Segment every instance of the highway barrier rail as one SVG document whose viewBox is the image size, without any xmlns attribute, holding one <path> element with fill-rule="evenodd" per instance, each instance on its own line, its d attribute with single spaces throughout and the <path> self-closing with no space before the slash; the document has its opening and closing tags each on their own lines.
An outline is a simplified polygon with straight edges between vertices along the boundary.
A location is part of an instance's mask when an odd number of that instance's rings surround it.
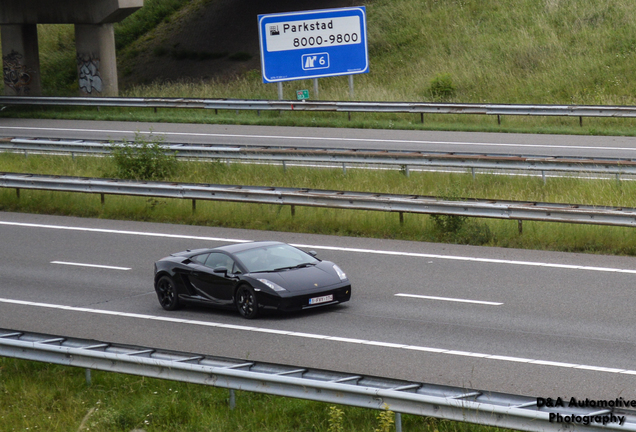
<svg viewBox="0 0 636 432">
<path fill-rule="evenodd" d="M 192 200 L 194 211 L 196 200 L 224 201 L 280 205 L 290 205 L 294 214 L 296 206 L 365 210 L 403 213 L 436 214 L 505 219 L 621 226 L 636 226 L 636 208 L 632 208 L 553 203 L 474 199 L 447 200 L 429 196 L 369 193 L 371 192 L 338 191 L 298 188 L 228 185 L 174 183 L 170 182 L 151 182 L 108 179 L 9 173 L 0 173 L 0 188 L 16 188 L 18 197 L 21 189 L 44 190 L 101 194 L 103 203 L 105 194 L 184 199 Z"/>
<path fill-rule="evenodd" d="M 302 148 L 278 146 L 248 146 L 207 144 L 157 143 L 178 158 L 193 158 L 249 162 L 258 161 L 277 162 L 297 164 L 339 164 L 346 172 L 346 166 L 366 165 L 398 167 L 408 175 L 409 169 L 436 168 L 441 167 L 472 170 L 474 176 L 476 168 L 488 172 L 506 170 L 541 171 L 544 176 L 546 171 L 573 173 L 588 173 L 617 175 L 636 175 L 636 159 L 622 158 L 595 158 L 529 155 L 483 154 L 478 153 L 401 151 L 395 150 Z M 15 152 L 58 153 L 76 155 L 109 154 L 113 148 L 124 145 L 136 145 L 133 143 L 78 140 L 56 140 L 41 138 L 0 138 L 0 150 Z"/>
<path fill-rule="evenodd" d="M 234 390 L 239 390 L 381 410 L 387 409 L 399 414 L 412 414 L 527 431 L 548 432 L 583 430 L 593 432 L 613 430 L 636 431 L 636 412 L 625 406 L 612 401 L 612 407 L 590 408 L 568 407 L 551 407 L 545 406 L 539 398 L 506 394 L 354 374 L 180 352 L 67 337 L 48 335 L 0 328 L 0 356 L 45 362 L 84 368 L 207 385 Z M 589 426 L 582 425 L 587 419 Z"/>
<path fill-rule="evenodd" d="M 157 98 L 89 97 L 49 97 L 5 96 L 0 98 L 0 105 L 71 106 L 159 108 L 176 108 L 238 110 L 313 111 L 343 112 L 404 113 L 420 113 L 424 122 L 424 114 L 462 114 L 493 115 L 500 116 L 505 115 L 558 116 L 579 117 L 582 125 L 582 117 L 609 117 L 632 118 L 636 117 L 636 106 L 551 105 L 512 104 L 446 103 L 418 102 L 394 102 L 332 101 L 252 100 L 230 99 Z"/>
</svg>

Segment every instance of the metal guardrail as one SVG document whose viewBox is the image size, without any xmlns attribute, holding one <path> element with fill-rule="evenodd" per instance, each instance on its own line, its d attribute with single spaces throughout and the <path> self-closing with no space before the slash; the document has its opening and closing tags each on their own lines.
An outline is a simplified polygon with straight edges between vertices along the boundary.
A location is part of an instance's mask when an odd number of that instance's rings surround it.
<svg viewBox="0 0 636 432">
<path fill-rule="evenodd" d="M 596 432 L 611 430 L 636 431 L 636 411 L 619 408 L 610 409 L 566 407 L 540 407 L 536 398 L 430 384 L 267 363 L 117 344 L 98 341 L 0 329 L 0 356 L 39 361 L 97 370 L 129 374 L 302 399 L 382 410 L 387 409 L 402 414 L 411 414 L 527 431 L 556 432 L 581 429 L 585 431 Z M 566 423 L 549 420 L 557 414 L 580 420 Z M 622 425 L 617 421 L 602 421 L 603 417 L 611 420 L 611 416 L 624 419 Z M 589 426 L 582 426 L 583 418 L 593 418 Z"/>
<path fill-rule="evenodd" d="M 315 189 L 230 185 L 186 184 L 162 182 L 143 182 L 109 179 L 35 175 L 30 174 L 0 173 L 0 188 L 16 188 L 18 192 L 23 189 L 46 190 L 102 194 L 102 201 L 105 194 L 168 198 L 191 199 L 195 208 L 196 200 L 228 201 L 292 206 L 292 215 L 296 206 L 301 206 L 394 212 L 405 213 L 436 214 L 505 219 L 621 226 L 636 226 L 636 208 L 631 208 L 555 203 L 471 199 L 459 200 L 445 200 L 434 197 L 414 195 L 382 194 L 364 192 L 319 190 Z"/>
<path fill-rule="evenodd" d="M 198 144 L 161 143 L 167 152 L 173 152 L 177 157 L 247 161 L 261 161 L 291 163 L 317 163 L 342 165 L 345 170 L 347 165 L 375 165 L 400 167 L 408 176 L 409 168 L 431 168 L 446 167 L 464 169 L 492 171 L 505 170 L 542 171 L 554 171 L 572 173 L 590 173 L 618 175 L 636 175 L 636 160 L 625 158 L 595 158 L 529 155 L 484 154 L 453 152 L 430 152 L 359 149 L 354 150 L 348 149 L 300 148 L 277 146 L 237 146 Z M 111 149 L 124 144 L 123 142 L 90 141 L 84 140 L 56 140 L 40 138 L 0 138 L 0 151 L 83 154 L 109 154 Z"/>
<path fill-rule="evenodd" d="M 444 103 L 406 102 L 323 101 L 293 101 L 222 99 L 162 98 L 117 98 L 51 97 L 0 96 L 0 105 L 76 106 L 158 108 L 191 108 L 202 109 L 247 110 L 310 111 L 395 113 L 446 114 L 513 115 L 548 116 L 591 117 L 612 117 L 631 118 L 636 117 L 636 106 L 551 105 L 510 104 Z"/>
</svg>

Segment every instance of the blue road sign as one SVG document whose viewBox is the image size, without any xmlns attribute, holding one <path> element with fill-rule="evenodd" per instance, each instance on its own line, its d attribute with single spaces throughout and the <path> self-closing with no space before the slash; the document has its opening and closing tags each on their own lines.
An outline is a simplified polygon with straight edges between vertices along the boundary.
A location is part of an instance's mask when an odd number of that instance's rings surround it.
<svg viewBox="0 0 636 432">
<path fill-rule="evenodd" d="M 263 82 L 269 83 L 293 80 L 365 73 L 369 72 L 366 26 L 366 7 L 343 8 L 261 15 L 258 16 L 261 59 Z"/>
</svg>

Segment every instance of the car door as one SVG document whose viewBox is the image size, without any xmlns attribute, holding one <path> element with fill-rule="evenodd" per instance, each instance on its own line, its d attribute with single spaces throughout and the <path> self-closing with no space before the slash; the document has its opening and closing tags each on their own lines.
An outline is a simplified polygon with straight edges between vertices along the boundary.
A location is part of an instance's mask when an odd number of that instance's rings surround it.
<svg viewBox="0 0 636 432">
<path fill-rule="evenodd" d="M 204 264 L 194 264 L 191 279 L 191 283 L 209 300 L 215 303 L 223 305 L 228 305 L 232 304 L 233 298 L 233 289 L 237 279 L 232 273 L 235 267 L 234 262 L 231 257 L 219 252 L 211 252 L 207 258 Z M 214 269 L 219 268 L 224 266 L 227 270 L 227 274 L 219 273 L 214 273 Z"/>
</svg>

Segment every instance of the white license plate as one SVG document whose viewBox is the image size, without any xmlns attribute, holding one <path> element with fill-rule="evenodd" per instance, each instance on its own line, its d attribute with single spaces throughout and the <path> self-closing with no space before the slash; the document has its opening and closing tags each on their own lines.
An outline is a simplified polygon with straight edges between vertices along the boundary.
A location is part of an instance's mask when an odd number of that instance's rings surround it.
<svg viewBox="0 0 636 432">
<path fill-rule="evenodd" d="M 329 295 L 328 295 L 309 299 L 309 304 L 311 305 L 328 302 L 333 301 L 333 294 Z"/>
</svg>

